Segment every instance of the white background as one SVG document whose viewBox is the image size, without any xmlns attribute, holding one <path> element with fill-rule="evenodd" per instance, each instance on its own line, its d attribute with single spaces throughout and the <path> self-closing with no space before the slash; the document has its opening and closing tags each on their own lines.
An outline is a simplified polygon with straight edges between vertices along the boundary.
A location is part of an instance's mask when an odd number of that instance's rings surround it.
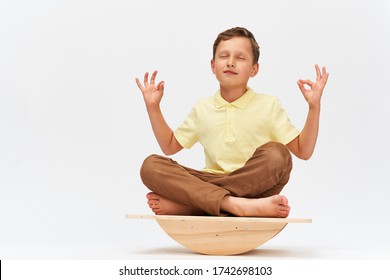
<svg viewBox="0 0 390 280">
<path fill-rule="evenodd" d="M 210 69 L 213 42 L 219 32 L 235 26 L 244 26 L 253 32 L 261 47 L 260 72 L 249 84 L 255 91 L 278 96 L 296 127 L 303 128 L 308 107 L 295 82 L 300 78 L 315 79 L 314 63 L 327 66 L 330 76 L 323 98 L 320 134 L 314 157 L 305 163 L 295 158 L 292 177 L 284 192 L 289 198 L 292 209 L 291 218 L 313 218 L 313 224 L 292 224 L 270 242 L 240 258 L 303 259 L 384 259 L 390 258 L 390 238 L 389 183 L 386 179 L 389 167 L 389 133 L 390 1 L 191 1 L 90 1 L 84 0 L 50 1 L 2 0 L 0 7 L 0 259 L 93 259 L 214 258 L 194 254 L 174 242 L 151 220 L 125 220 L 125 213 L 151 214 L 145 199 L 146 190 L 139 178 L 139 166 L 149 153 L 161 153 L 152 133 L 141 95 L 134 81 L 134 77 L 142 77 L 145 71 L 159 70 L 159 78 L 166 82 L 162 109 L 171 128 L 178 127 L 197 99 L 215 94 L 218 85 Z M 180 162 L 198 169 L 203 167 L 203 151 L 198 145 L 173 157 Z"/>
</svg>

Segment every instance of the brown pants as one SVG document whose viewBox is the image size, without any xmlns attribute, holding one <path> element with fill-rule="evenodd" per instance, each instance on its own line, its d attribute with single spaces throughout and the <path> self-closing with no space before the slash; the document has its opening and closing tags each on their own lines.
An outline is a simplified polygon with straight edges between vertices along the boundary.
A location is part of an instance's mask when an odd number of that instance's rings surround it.
<svg viewBox="0 0 390 280">
<path fill-rule="evenodd" d="M 214 174 L 189 168 L 181 165 L 169 158 L 156 155 L 152 155 L 146 158 L 141 168 L 141 177 L 144 184 L 152 191 L 164 197 L 191 207 L 200 209 L 211 215 L 221 215 L 220 210 L 220 205 L 222 200 L 226 195 L 230 195 L 238 197 L 255 198 L 267 197 L 280 193 L 289 180 L 292 164 L 291 154 L 285 145 L 275 142 L 268 142 L 258 148 L 250 159 L 246 162 L 244 166 L 229 174 Z"/>
</svg>

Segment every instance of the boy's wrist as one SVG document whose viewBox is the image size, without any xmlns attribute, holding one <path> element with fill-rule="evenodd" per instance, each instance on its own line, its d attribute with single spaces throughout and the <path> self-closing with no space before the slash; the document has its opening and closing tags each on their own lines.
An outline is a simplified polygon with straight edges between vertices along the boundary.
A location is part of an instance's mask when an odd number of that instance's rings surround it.
<svg viewBox="0 0 390 280">
<path fill-rule="evenodd" d="M 159 104 L 154 104 L 156 105 L 146 105 L 146 108 L 148 113 L 152 113 L 160 111 L 160 107 Z"/>
<path fill-rule="evenodd" d="M 159 109 L 159 103 L 155 103 L 151 104 L 145 103 L 146 107 L 146 108 L 148 111 L 150 110 L 154 111 L 152 110 L 155 110 Z"/>
<path fill-rule="evenodd" d="M 309 105 L 309 110 L 312 111 L 316 111 L 320 112 L 320 107 L 322 106 L 318 105 Z"/>
</svg>

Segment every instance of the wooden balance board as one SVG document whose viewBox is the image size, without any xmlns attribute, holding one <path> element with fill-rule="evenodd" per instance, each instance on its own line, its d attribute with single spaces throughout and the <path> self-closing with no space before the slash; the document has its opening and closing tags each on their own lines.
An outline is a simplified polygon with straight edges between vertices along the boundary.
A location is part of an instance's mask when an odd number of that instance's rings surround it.
<svg viewBox="0 0 390 280">
<path fill-rule="evenodd" d="M 289 223 L 312 223 L 311 219 L 270 218 L 232 217 L 200 216 L 153 215 L 129 215 L 125 218 L 134 219 L 155 219 L 163 230 L 172 238 L 179 243 L 189 249 L 198 253 L 212 255 L 232 255 L 244 253 L 256 248 L 263 244 L 275 236 Z"/>
</svg>

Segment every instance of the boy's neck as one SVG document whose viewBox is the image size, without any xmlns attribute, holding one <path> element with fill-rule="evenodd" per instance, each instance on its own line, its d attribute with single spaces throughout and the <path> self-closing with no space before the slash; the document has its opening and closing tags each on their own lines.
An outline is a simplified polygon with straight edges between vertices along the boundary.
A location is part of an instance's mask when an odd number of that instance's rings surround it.
<svg viewBox="0 0 390 280">
<path fill-rule="evenodd" d="M 246 85 L 245 87 L 233 88 L 225 89 L 227 88 L 220 87 L 220 93 L 223 99 L 224 99 L 228 102 L 231 103 L 238 99 L 243 95 L 244 95 L 247 90 L 247 89 Z"/>
</svg>

